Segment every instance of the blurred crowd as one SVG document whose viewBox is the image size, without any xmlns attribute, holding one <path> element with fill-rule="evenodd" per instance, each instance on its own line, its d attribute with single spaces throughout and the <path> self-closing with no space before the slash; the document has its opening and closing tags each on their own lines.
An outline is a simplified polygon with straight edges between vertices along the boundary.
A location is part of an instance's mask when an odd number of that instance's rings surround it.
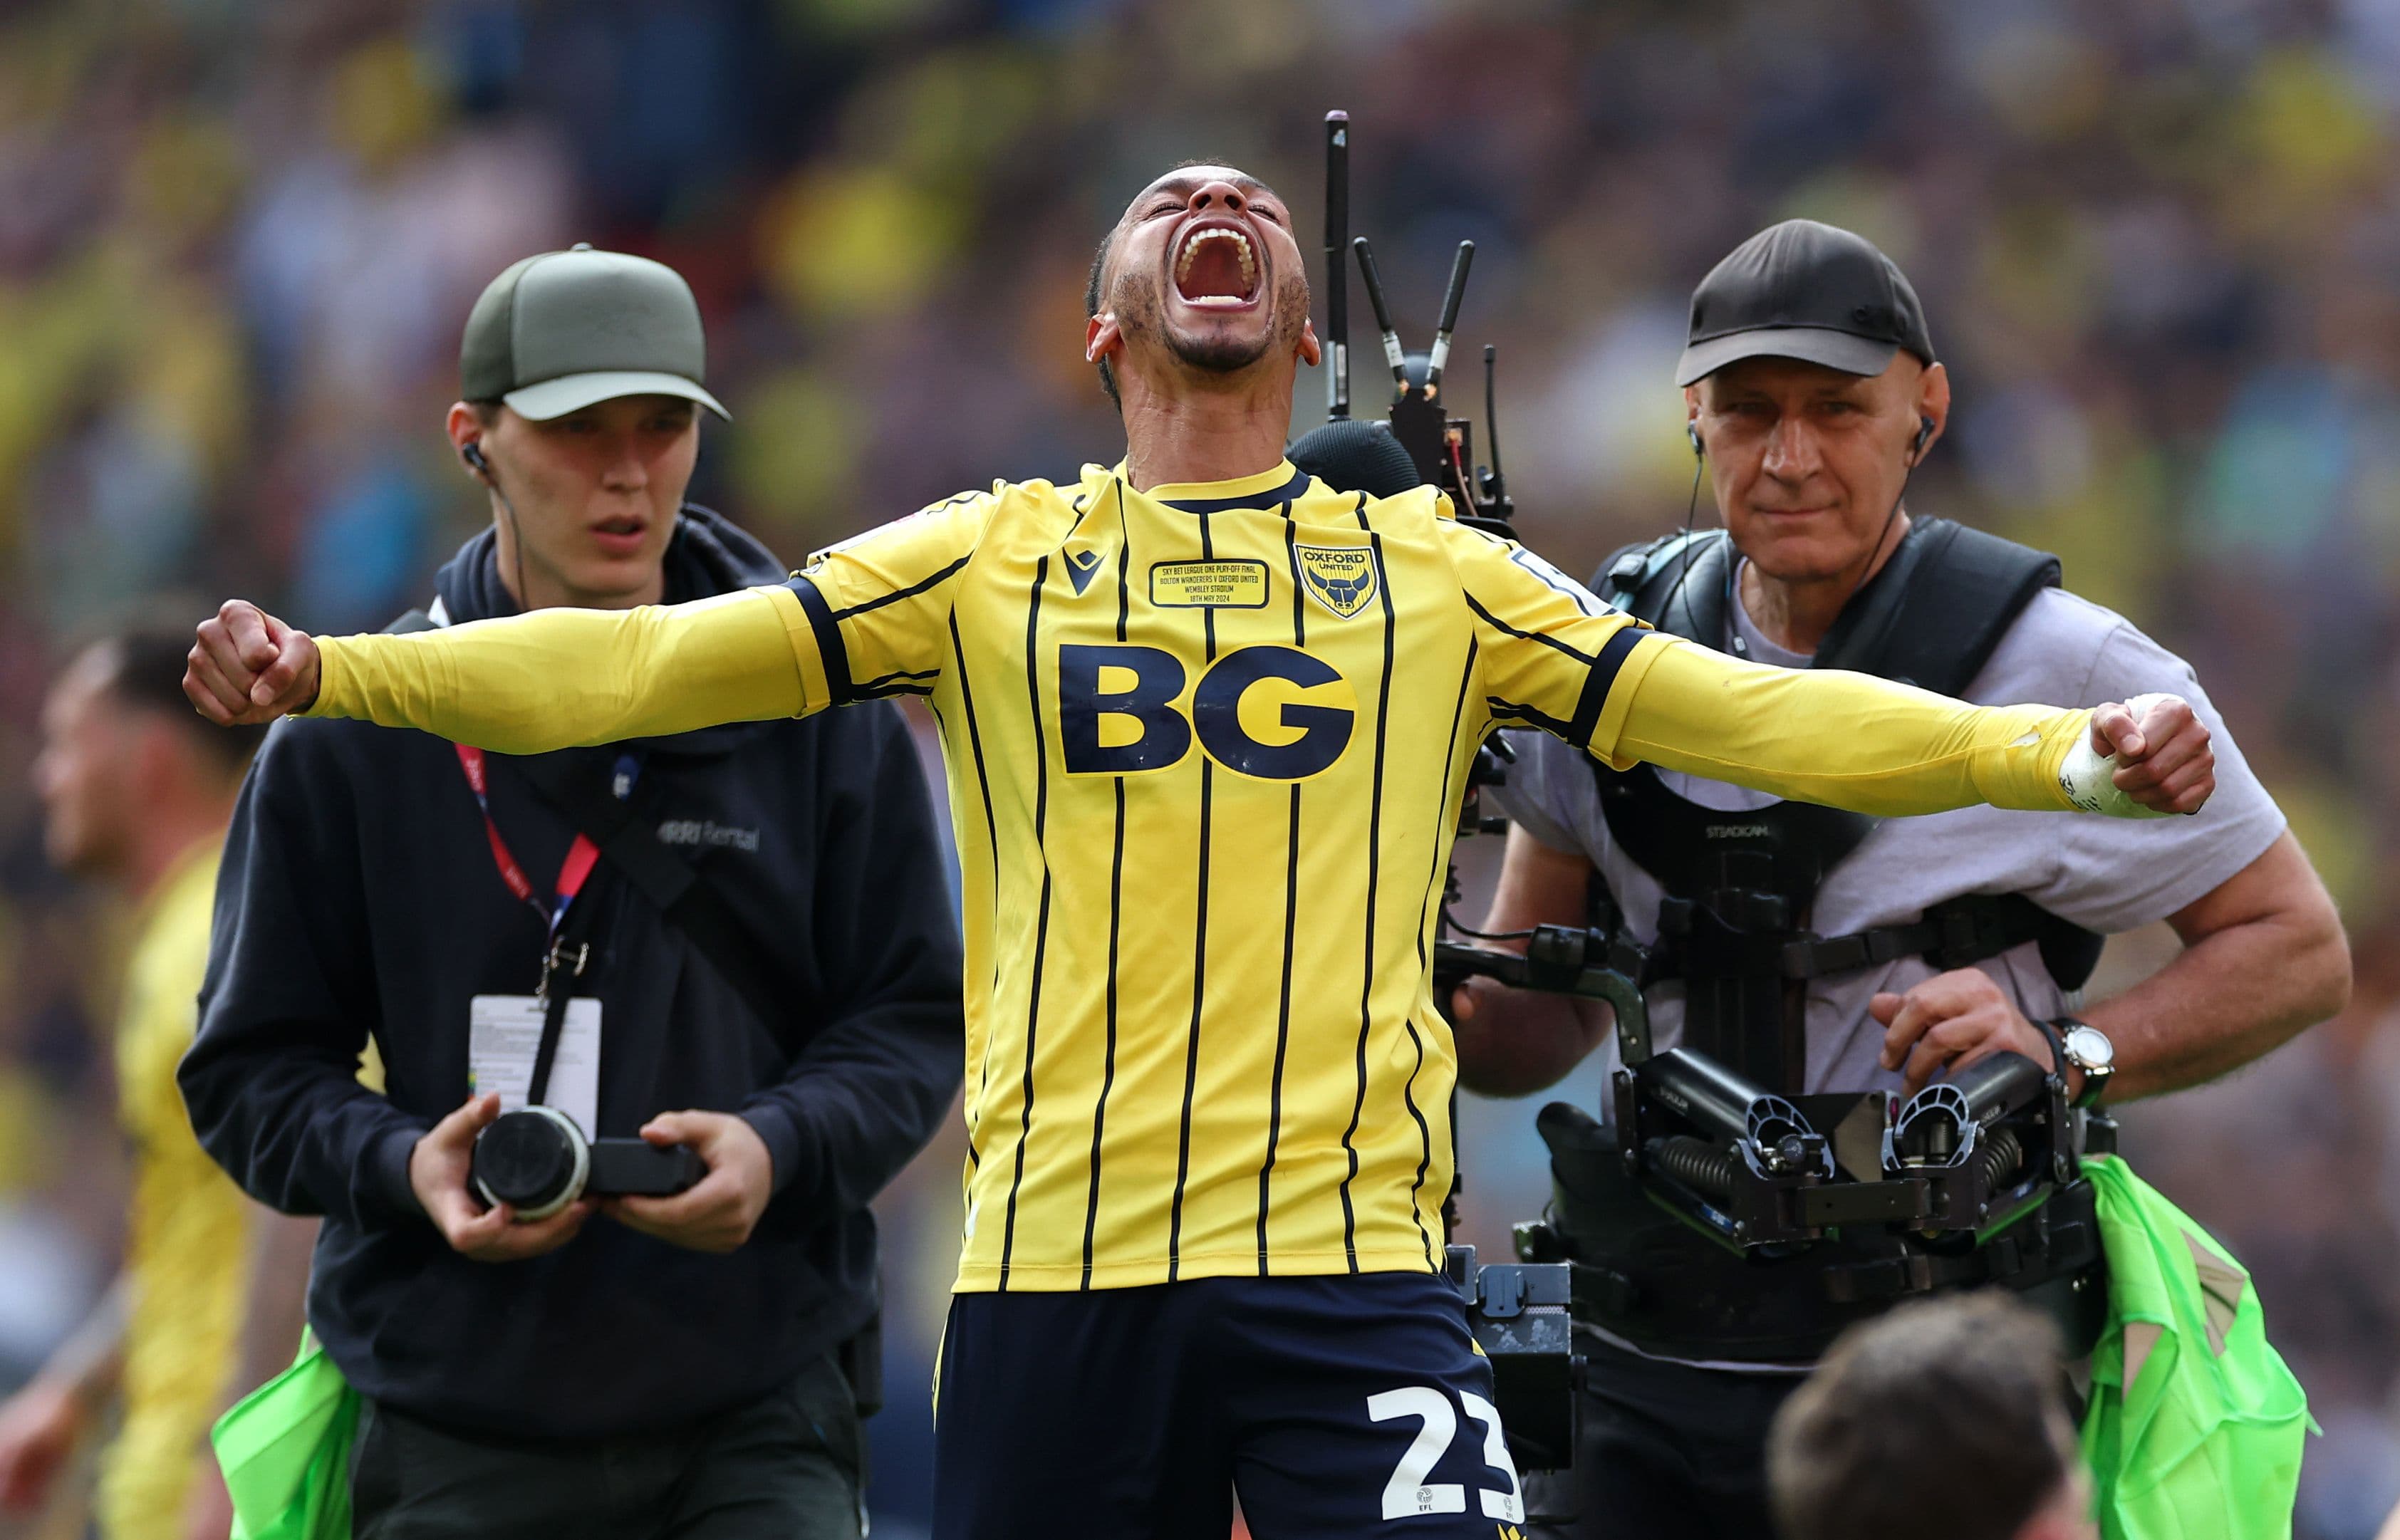
<svg viewBox="0 0 2400 1540">
<path fill-rule="evenodd" d="M 1670 377 L 1691 284 L 1759 225 L 1801 213 L 1866 233 L 1915 279 L 1957 392 L 1956 425 L 1908 500 L 2059 552 L 2070 582 L 2189 657 L 2340 900 L 2358 951 L 2356 1004 L 2248 1073 L 2125 1115 L 2134 1162 L 2245 1258 L 2325 1433 L 2310 1450 L 2299 1534 L 2363 1538 L 2400 1494 L 2400 5 L 2391 0 L 34 0 L 0 8 L 0 1391 L 26 1373 L 108 1273 L 122 1188 L 104 1041 L 120 916 L 45 872 L 26 770 L 47 672 L 83 632 L 124 613 L 244 593 L 314 630 L 373 628 L 426 596 L 430 569 L 484 515 L 440 431 L 467 305 L 514 257 L 583 239 L 672 263 L 699 293 L 729 426 L 709 429 L 696 490 L 798 563 L 811 547 L 993 477 L 1067 476 L 1122 443 L 1080 348 L 1084 267 L 1125 198 L 1178 159 L 1234 159 L 1284 190 L 1316 249 L 1321 113 L 1353 113 L 1354 227 L 1373 235 L 1406 340 L 1424 346 L 1455 241 L 1479 246 L 1458 341 L 1500 348 L 1500 439 L 1527 539 L 1570 570 L 1684 520 L 1692 468 Z M 905 1535 L 926 1513 L 930 1361 L 956 1240 L 955 1130 L 888 1197 L 893 1408 L 876 1424 L 878 1533 Z M 1496 1247 L 1546 1189 L 1528 1105 L 1476 1104 L 1465 1130 L 1468 1237 Z M 2104 987 L 2156 966 L 2171 940 L 2137 935 L 2113 945 Z M 1295 432 L 1321 416 L 1322 379 L 1305 378 Z"/>
</svg>

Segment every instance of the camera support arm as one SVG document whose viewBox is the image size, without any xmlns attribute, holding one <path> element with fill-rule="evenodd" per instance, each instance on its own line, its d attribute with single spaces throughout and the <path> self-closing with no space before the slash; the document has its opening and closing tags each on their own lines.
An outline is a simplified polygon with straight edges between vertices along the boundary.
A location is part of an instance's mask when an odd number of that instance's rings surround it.
<svg viewBox="0 0 2400 1540">
<path fill-rule="evenodd" d="M 1434 977 L 1445 992 L 1473 976 L 1490 977 L 1507 987 L 1606 1002 L 1614 1008 L 1621 1061 L 1630 1067 L 1650 1058 L 1652 1048 L 1646 1005 L 1636 979 L 1605 954 L 1606 938 L 1602 933 L 1575 927 L 1545 924 L 1532 931 L 1524 954 L 1445 940 L 1435 943 Z"/>
</svg>

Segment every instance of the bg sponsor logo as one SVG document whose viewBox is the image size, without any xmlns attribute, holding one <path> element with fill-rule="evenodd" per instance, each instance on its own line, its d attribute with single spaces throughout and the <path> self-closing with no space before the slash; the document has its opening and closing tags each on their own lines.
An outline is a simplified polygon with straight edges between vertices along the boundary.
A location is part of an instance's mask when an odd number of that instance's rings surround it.
<svg viewBox="0 0 2400 1540">
<path fill-rule="evenodd" d="M 1196 742 L 1207 757 L 1237 773 L 1268 780 L 1302 780 L 1320 774 L 1338 761 L 1353 736 L 1357 715 L 1356 693 L 1341 674 L 1318 657 L 1284 646 L 1255 646 L 1234 649 L 1209 665 L 1186 695 L 1189 674 L 1180 659 L 1162 649 L 1139 645 L 1067 645 L 1060 647 L 1058 690 L 1065 766 L 1071 774 L 1124 774 L 1167 769 L 1184 760 Z"/>
</svg>

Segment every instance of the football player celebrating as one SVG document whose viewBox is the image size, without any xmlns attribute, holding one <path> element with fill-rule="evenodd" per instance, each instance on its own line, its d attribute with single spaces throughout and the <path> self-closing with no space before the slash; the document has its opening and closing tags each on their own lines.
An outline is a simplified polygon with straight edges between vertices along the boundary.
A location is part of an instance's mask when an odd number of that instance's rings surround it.
<svg viewBox="0 0 2400 1540">
<path fill-rule="evenodd" d="M 2088 711 L 1975 707 L 1858 675 L 1763 669 L 1641 628 L 1514 544 L 1463 526 L 1430 489 L 1377 501 L 1314 483 L 1282 457 L 1297 365 L 1317 361 L 1308 288 L 1286 203 L 1239 170 L 1199 164 L 1171 170 L 1135 198 L 1095 259 L 1085 349 L 1124 414 L 1125 458 L 1064 484 L 1002 482 L 827 550 L 785 586 L 621 613 L 559 609 L 413 635 L 314 639 L 237 600 L 201 626 L 186 689 L 212 720 L 248 724 L 293 710 L 414 727 L 501 753 L 528 753 L 790 715 L 903 693 L 927 697 L 942 726 L 963 876 L 967 964 L 967 1220 L 938 1393 L 937 1536 L 986 1540 L 1073 1533 L 1222 1537 L 1234 1492 L 1261 1540 L 1406 1533 L 1486 1539 L 1523 1517 L 1483 1361 L 1439 1263 L 1451 1164 L 1452 1036 L 1430 992 L 1427 952 L 1466 770 L 1482 739 L 1503 723 L 1538 725 L 1615 766 L 1642 760 L 1884 815 L 1971 804 L 2128 812 L 2196 809 L 2214 784 L 2205 729 L 2174 699 Z"/>
</svg>

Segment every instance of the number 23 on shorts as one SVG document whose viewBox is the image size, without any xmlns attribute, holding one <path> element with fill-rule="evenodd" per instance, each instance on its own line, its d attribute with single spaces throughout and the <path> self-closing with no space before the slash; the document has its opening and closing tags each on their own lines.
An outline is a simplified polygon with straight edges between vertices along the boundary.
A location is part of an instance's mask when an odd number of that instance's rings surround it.
<svg viewBox="0 0 2400 1540">
<path fill-rule="evenodd" d="M 1406 1418 L 1417 1418 L 1420 1427 L 1395 1467 L 1382 1493 L 1382 1517 L 1386 1520 L 1466 1511 L 1466 1488 L 1455 1482 L 1431 1482 L 1427 1479 L 1450 1448 L 1458 1432 L 1458 1419 L 1449 1394 L 1434 1386 L 1419 1385 L 1388 1390 L 1367 1397 L 1369 1418 L 1379 1423 Z M 1507 1480 L 1506 1491 L 1479 1486 L 1478 1495 L 1483 1515 L 1505 1523 L 1522 1523 L 1524 1517 L 1521 1487 L 1505 1439 L 1496 1407 L 1473 1392 L 1457 1393 L 1469 1417 L 1483 1425 L 1482 1463 L 1487 1469 L 1499 1471 Z"/>
</svg>

